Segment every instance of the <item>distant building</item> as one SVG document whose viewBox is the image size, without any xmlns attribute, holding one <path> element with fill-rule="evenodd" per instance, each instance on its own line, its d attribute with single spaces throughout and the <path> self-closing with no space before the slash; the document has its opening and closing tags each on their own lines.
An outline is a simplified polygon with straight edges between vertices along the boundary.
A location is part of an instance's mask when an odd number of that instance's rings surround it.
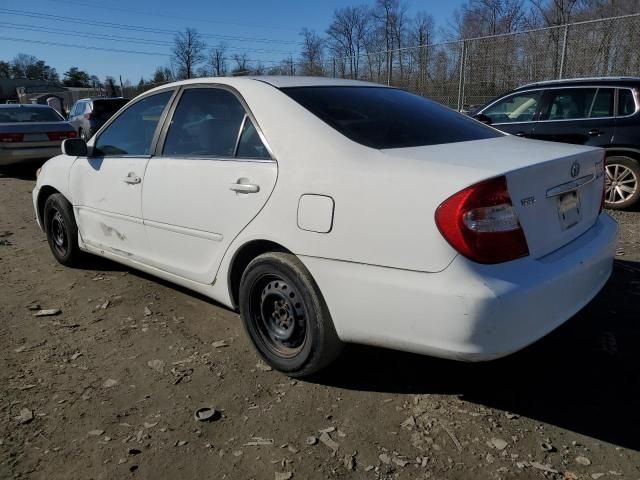
<svg viewBox="0 0 640 480">
<path fill-rule="evenodd" d="M 31 103 L 30 98 L 45 93 L 59 93 L 68 91 L 67 88 L 58 83 L 41 80 L 19 79 L 0 79 L 0 103 L 5 103 L 9 100 L 16 100 L 22 103 Z"/>
</svg>

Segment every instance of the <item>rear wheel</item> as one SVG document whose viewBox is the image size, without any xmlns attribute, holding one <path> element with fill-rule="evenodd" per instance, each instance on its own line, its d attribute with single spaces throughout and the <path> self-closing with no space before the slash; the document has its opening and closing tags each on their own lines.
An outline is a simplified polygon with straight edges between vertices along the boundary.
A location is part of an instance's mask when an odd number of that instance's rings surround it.
<svg viewBox="0 0 640 480">
<path fill-rule="evenodd" d="M 622 156 L 612 156 L 607 158 L 605 167 L 606 171 L 605 206 L 611 209 L 623 209 L 628 208 L 635 204 L 640 196 L 640 164 L 633 158 Z"/>
<path fill-rule="evenodd" d="M 294 255 L 285 253 L 267 253 L 257 257 L 247 267 L 242 277 L 240 287 L 240 311 L 244 326 L 254 345 L 264 360 L 274 368 L 294 377 L 308 376 L 322 369 L 334 360 L 342 350 L 343 344 L 338 338 L 327 307 L 315 282 L 306 268 Z"/>
<path fill-rule="evenodd" d="M 49 245 L 52 252 L 57 261 L 62 264 L 68 266 L 76 265 L 80 260 L 82 253 L 78 246 L 78 231 L 71 205 L 62 194 L 57 193 L 48 197 L 45 203 L 44 208 L 43 222 Z"/>
</svg>

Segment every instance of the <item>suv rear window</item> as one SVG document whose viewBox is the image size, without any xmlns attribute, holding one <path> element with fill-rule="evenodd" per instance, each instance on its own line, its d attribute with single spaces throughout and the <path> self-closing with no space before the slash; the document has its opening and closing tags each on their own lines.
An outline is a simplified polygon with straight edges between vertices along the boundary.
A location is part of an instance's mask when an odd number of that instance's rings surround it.
<svg viewBox="0 0 640 480">
<path fill-rule="evenodd" d="M 366 146 L 378 149 L 390 149 L 443 144 L 500 137 L 502 134 L 472 119 L 425 98 L 398 89 L 382 87 L 355 87 L 331 86 L 327 87 L 293 87 L 280 89 L 286 94 L 349 139 Z"/>
<path fill-rule="evenodd" d="M 102 100 L 93 100 L 93 112 L 96 118 L 103 119 L 107 119 L 112 116 L 130 100 L 127 99 L 106 99 Z"/>
<path fill-rule="evenodd" d="M 623 116 L 632 115 L 636 110 L 636 105 L 633 96 L 632 90 L 628 89 L 619 89 L 618 110 L 618 115 Z"/>
</svg>

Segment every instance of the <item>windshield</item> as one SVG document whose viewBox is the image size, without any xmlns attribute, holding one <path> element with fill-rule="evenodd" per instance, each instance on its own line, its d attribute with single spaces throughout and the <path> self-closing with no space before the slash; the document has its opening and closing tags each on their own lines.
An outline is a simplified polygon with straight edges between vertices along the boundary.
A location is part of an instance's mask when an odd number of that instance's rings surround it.
<svg viewBox="0 0 640 480">
<path fill-rule="evenodd" d="M 299 87 L 283 88 L 282 91 L 338 131 L 350 139 L 363 145 L 378 149 L 402 148 L 451 143 L 492 138 L 503 136 L 499 132 L 426 98 L 394 88 L 376 87 L 332 86 L 328 87 Z"/>
<path fill-rule="evenodd" d="M 108 119 L 127 103 L 129 99 L 114 99 L 110 100 L 93 100 L 93 111 L 94 115 L 98 118 Z"/>
<path fill-rule="evenodd" d="M 34 122 L 57 122 L 65 120 L 52 108 L 46 107 L 47 108 L 37 107 L 17 106 L 13 108 L 4 108 L 0 109 L 0 123 L 11 123 Z"/>
</svg>

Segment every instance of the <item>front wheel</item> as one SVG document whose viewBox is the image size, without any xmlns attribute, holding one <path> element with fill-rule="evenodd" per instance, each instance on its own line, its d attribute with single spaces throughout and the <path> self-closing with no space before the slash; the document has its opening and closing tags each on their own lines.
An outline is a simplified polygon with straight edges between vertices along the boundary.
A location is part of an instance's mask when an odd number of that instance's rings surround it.
<svg viewBox="0 0 640 480">
<path fill-rule="evenodd" d="M 57 193 L 48 197 L 44 206 L 44 227 L 49 245 L 52 252 L 57 261 L 62 264 L 68 266 L 76 265 L 80 260 L 82 253 L 78 246 L 78 231 L 72 207 L 62 194 Z"/>
<path fill-rule="evenodd" d="M 274 368 L 293 377 L 303 377 L 317 372 L 333 361 L 341 352 L 343 345 L 337 335 L 327 307 L 316 283 L 300 260 L 291 254 L 277 252 L 260 255 L 249 264 L 242 277 L 240 287 L 240 311 L 244 326 L 252 342 L 264 360 Z"/>
<path fill-rule="evenodd" d="M 633 158 L 622 156 L 611 156 L 606 159 L 606 167 L 605 207 L 612 209 L 622 209 L 629 208 L 637 202 L 640 196 L 640 164 Z"/>
</svg>

